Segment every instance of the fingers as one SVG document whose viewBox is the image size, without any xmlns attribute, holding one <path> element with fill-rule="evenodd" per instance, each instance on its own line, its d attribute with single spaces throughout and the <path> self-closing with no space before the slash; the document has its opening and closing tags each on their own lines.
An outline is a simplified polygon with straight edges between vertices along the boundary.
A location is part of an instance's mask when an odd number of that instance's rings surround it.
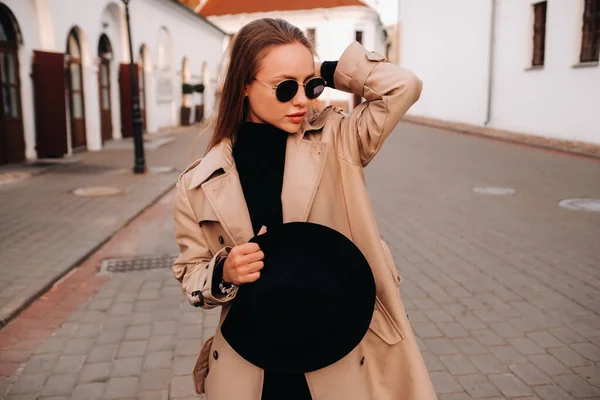
<svg viewBox="0 0 600 400">
<path fill-rule="evenodd" d="M 254 243 L 247 243 L 235 247 L 234 250 L 238 251 L 241 255 L 246 255 L 254 253 L 260 251 L 260 248 L 258 244 Z"/>
<path fill-rule="evenodd" d="M 260 272 L 253 272 L 255 273 L 248 274 L 244 279 L 244 283 L 250 283 L 254 282 L 260 278 Z"/>
<path fill-rule="evenodd" d="M 258 262 L 255 262 L 248 264 L 246 268 L 247 274 L 248 275 L 252 274 L 261 270 L 264 268 L 264 262 L 260 261 L 256 261 Z"/>
<path fill-rule="evenodd" d="M 260 230 L 258 234 L 259 235 L 265 234 L 267 231 L 267 227 L 263 225 Z"/>
</svg>

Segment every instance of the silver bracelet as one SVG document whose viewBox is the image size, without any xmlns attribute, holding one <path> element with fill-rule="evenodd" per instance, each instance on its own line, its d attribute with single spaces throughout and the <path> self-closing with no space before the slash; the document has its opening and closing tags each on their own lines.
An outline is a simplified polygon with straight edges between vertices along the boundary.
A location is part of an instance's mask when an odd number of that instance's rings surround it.
<svg viewBox="0 0 600 400">
<path fill-rule="evenodd" d="M 219 285 L 219 288 L 222 294 L 227 295 L 228 295 L 235 290 L 234 289 L 238 286 L 236 284 L 232 283 L 224 283 L 226 282 L 222 279 Z"/>
</svg>

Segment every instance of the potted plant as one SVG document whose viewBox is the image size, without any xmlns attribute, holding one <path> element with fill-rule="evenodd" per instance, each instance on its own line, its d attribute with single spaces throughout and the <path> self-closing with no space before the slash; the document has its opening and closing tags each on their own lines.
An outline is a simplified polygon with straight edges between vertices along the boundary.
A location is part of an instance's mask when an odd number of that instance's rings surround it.
<svg viewBox="0 0 600 400">
<path fill-rule="evenodd" d="M 190 125 L 191 107 L 188 107 L 182 102 L 180 117 L 181 119 L 181 124 L 182 126 L 186 126 Z M 194 86 L 190 84 L 186 83 L 182 83 L 182 93 L 185 97 L 185 95 L 189 95 L 194 93 Z"/>
</svg>

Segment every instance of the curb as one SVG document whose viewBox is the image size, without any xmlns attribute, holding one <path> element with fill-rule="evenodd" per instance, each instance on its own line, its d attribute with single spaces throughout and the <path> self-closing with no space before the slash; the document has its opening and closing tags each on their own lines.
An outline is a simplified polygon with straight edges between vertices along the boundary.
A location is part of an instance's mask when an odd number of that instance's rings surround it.
<svg viewBox="0 0 600 400">
<path fill-rule="evenodd" d="M 530 134 L 514 132 L 462 123 L 454 122 L 419 116 L 411 116 L 407 115 L 401 120 L 404 122 L 425 126 L 449 130 L 454 132 L 512 143 L 540 149 L 551 150 L 578 156 L 600 160 L 600 145 L 586 142 L 544 137 Z"/>
</svg>

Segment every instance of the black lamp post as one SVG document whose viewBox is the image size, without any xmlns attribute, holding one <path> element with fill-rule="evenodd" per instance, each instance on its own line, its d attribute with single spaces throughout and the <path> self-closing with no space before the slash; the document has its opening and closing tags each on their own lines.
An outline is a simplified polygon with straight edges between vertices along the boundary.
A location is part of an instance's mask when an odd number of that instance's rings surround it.
<svg viewBox="0 0 600 400">
<path fill-rule="evenodd" d="M 138 87 L 136 65 L 134 61 L 129 11 L 129 4 L 130 0 L 121 0 L 125 6 L 128 35 L 130 58 L 130 69 L 132 98 L 132 117 L 134 144 L 135 162 L 134 169 L 134 173 L 138 174 L 142 174 L 146 172 L 146 167 L 143 143 L 142 121 L 140 104 L 139 99 L 139 91 Z"/>
</svg>

